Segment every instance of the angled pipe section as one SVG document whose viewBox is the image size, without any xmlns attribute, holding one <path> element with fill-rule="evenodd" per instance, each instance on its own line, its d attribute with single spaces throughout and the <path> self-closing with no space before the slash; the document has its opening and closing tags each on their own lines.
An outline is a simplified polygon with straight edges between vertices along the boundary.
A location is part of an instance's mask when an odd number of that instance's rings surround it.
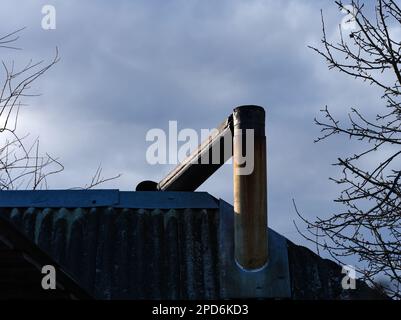
<svg viewBox="0 0 401 320">
<path fill-rule="evenodd" d="M 194 191 L 201 185 L 228 160 L 232 157 L 232 116 L 230 116 L 222 122 L 214 132 L 199 145 L 197 149 L 175 168 L 164 178 L 157 184 L 157 189 L 161 191 Z"/>
</svg>

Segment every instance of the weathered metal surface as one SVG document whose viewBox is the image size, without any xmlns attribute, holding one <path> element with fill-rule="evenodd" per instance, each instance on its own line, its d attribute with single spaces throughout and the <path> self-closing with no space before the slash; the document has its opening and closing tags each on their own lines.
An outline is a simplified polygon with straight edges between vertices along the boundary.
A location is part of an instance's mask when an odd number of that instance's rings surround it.
<svg viewBox="0 0 401 320">
<path fill-rule="evenodd" d="M 221 201 L 217 203 L 213 197 L 206 198 L 203 193 L 192 193 L 192 203 L 202 203 L 210 209 L 171 209 L 167 210 L 155 209 L 133 209 L 116 207 L 98 208 L 81 208 L 80 203 L 76 209 L 54 208 L 0 208 L 0 215 L 8 219 L 35 243 L 69 271 L 82 286 L 97 298 L 106 299 L 208 299 L 234 297 L 282 297 L 282 279 L 265 287 L 267 277 L 271 280 L 280 275 L 276 268 L 285 274 L 286 266 L 280 264 L 287 251 L 280 246 L 280 241 L 272 240 L 273 251 L 272 262 L 266 273 L 251 273 L 243 271 L 234 262 L 234 235 L 233 207 Z M 134 205 L 128 201 L 136 198 L 134 192 L 120 192 L 120 200 L 127 205 Z M 161 202 L 169 192 L 144 192 L 140 194 L 153 196 L 154 202 Z M 178 196 L 168 205 L 178 208 L 181 204 Z"/>
<path fill-rule="evenodd" d="M 291 275 L 291 288 L 292 294 L 291 298 L 295 300 L 316 300 L 320 299 L 329 300 L 352 300 L 389 299 L 383 293 L 371 288 L 364 282 L 357 279 L 355 289 L 342 289 L 342 281 L 345 275 L 342 271 L 341 266 L 330 260 L 321 258 L 310 250 L 304 247 L 295 245 L 291 241 L 287 240 L 290 273 Z"/>
<path fill-rule="evenodd" d="M 230 115 L 217 129 L 218 130 L 212 134 L 190 155 L 180 164 L 175 168 L 164 178 L 158 183 L 158 188 L 163 191 L 194 191 L 225 163 L 232 155 L 232 140 L 231 123 L 232 119 Z"/>
<path fill-rule="evenodd" d="M 242 106 L 235 109 L 233 115 L 233 126 L 234 130 L 233 143 L 233 149 L 234 153 L 233 160 L 234 215 L 235 231 L 235 257 L 237 261 L 243 268 L 252 270 L 261 268 L 267 263 L 268 259 L 267 214 L 267 185 L 265 119 L 265 112 L 263 108 L 258 106 Z"/>
<path fill-rule="evenodd" d="M 162 192 L 133 192 L 114 190 L 49 190 L 43 191 L 39 190 L 37 191 L 0 191 L 0 208 L 28 207 L 43 208 L 90 208 L 105 207 L 128 208 L 165 209 L 183 209 L 187 208 L 198 209 L 214 209 L 218 208 L 218 201 L 205 192 Z"/>
<path fill-rule="evenodd" d="M 243 269 L 235 262 L 234 253 L 234 212 L 232 206 L 221 200 L 220 203 L 220 219 L 225 222 L 220 224 L 219 239 L 219 248 L 220 278 L 220 297 L 225 299 L 238 298 L 291 298 L 291 288 L 286 239 L 277 233 L 270 229 L 268 233 L 269 237 L 269 261 L 267 265 L 258 270 L 251 271 Z"/>
<path fill-rule="evenodd" d="M 15 226 L 21 230 L 36 244 L 70 272 L 81 286 L 96 297 L 102 299 L 213 299 L 219 296 L 219 269 L 217 261 L 218 253 L 216 243 L 218 220 L 218 209 L 155 210 L 111 208 L 77 208 L 72 210 L 51 208 L 1 209 L 1 216 L 11 220 Z"/>
</svg>

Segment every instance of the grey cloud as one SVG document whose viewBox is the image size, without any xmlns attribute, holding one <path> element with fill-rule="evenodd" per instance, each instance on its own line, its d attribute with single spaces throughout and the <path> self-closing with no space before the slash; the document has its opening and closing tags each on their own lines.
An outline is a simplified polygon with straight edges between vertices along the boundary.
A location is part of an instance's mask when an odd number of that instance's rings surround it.
<svg viewBox="0 0 401 320">
<path fill-rule="evenodd" d="M 336 140 L 325 144 L 314 145 L 313 140 L 319 132 L 312 122 L 320 108 L 329 103 L 342 116 L 349 106 L 361 104 L 370 107 L 375 95 L 364 86 L 335 73 L 326 71 L 325 62 L 305 47 L 310 43 L 320 43 L 320 8 L 324 7 L 331 32 L 335 31 L 342 17 L 330 2 L 300 1 L 122 1 L 24 1 L 17 7 L 14 1 L 4 1 L 0 17 L 8 30 L 24 25 L 28 26 L 20 41 L 25 50 L 17 53 L 17 60 L 51 58 L 56 45 L 60 48 L 61 62 L 38 83 L 38 88 L 44 95 L 31 102 L 32 107 L 24 111 L 21 126 L 35 135 L 40 135 L 43 149 L 61 158 L 67 171 L 50 179 L 51 187 L 55 188 L 84 185 L 101 162 L 107 174 L 123 173 L 123 177 L 102 186 L 131 190 L 143 179 L 160 179 L 172 166 L 149 166 L 145 160 L 145 152 L 148 145 L 145 140 L 146 131 L 156 127 L 167 128 L 169 120 L 178 120 L 179 128 L 211 128 L 225 118 L 236 105 L 253 103 L 268 107 L 269 164 L 269 221 L 274 228 L 295 240 L 301 241 L 292 224 L 295 215 L 291 201 L 294 196 L 307 216 L 325 214 L 334 208 L 331 201 L 338 191 L 327 179 L 329 175 L 337 173 L 330 165 L 339 154 L 350 150 L 350 146 Z M 232 202 L 231 168 L 226 166 L 200 188 Z M 57 30 L 45 31 L 40 28 L 40 7 L 45 3 L 54 4 L 57 10 Z"/>
</svg>

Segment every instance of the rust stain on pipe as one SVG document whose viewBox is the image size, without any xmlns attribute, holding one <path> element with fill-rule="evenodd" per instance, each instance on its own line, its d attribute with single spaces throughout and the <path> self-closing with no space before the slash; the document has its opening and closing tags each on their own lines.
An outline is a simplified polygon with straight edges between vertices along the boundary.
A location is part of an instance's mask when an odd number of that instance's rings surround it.
<svg viewBox="0 0 401 320">
<path fill-rule="evenodd" d="M 267 179 L 266 156 L 265 113 L 264 108 L 257 106 L 242 106 L 234 109 L 233 118 L 234 133 L 233 142 L 234 193 L 235 231 L 235 257 L 238 264 L 243 268 L 249 270 L 254 270 L 262 267 L 268 262 L 267 225 Z M 252 130 L 247 133 L 253 132 L 253 148 L 246 139 L 247 130 Z M 247 159 L 246 163 L 241 163 L 241 157 Z M 246 168 L 253 168 L 251 174 Z"/>
</svg>

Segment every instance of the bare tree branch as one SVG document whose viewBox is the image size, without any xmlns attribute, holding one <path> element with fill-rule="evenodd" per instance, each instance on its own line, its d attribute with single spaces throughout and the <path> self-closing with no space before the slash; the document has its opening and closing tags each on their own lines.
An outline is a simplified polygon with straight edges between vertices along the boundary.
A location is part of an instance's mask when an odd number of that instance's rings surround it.
<svg viewBox="0 0 401 320">
<path fill-rule="evenodd" d="M 342 2 L 336 1 L 339 9 L 354 15 L 357 28 L 351 31 L 347 40 L 340 27 L 338 44 L 328 41 L 324 19 L 322 14 L 322 49 L 312 47 L 312 49 L 325 59 L 330 69 L 334 69 L 374 86 L 382 91 L 383 106 L 378 106 L 377 117 L 371 119 L 355 108 L 351 108 L 346 125 L 335 118 L 330 112 L 327 106 L 322 110 L 323 120 L 315 119 L 315 123 L 320 126 L 322 135 L 314 141 L 319 142 L 336 135 L 340 135 L 359 142 L 364 148 L 360 152 L 340 158 L 336 164 L 341 170 L 341 177 L 330 179 L 344 188 L 336 201 L 344 206 L 344 211 L 333 213 L 329 218 L 310 221 L 301 216 L 295 206 L 296 213 L 307 226 L 307 233 L 304 237 L 326 251 L 339 262 L 348 256 L 358 256 L 361 263 L 358 269 L 364 280 L 377 287 L 377 279 L 384 276 L 389 283 L 383 289 L 391 297 L 401 299 L 401 293 L 401 158 L 401 40 L 391 38 L 391 28 L 401 28 L 401 9 L 394 0 L 376 0 L 373 17 L 366 6 L 358 1 L 349 2 L 355 10 L 351 12 Z M 374 153 L 379 160 L 373 168 L 366 165 L 365 159 L 371 159 Z M 393 150 L 389 156 L 383 150 Z"/>
<path fill-rule="evenodd" d="M 62 171 L 63 167 L 59 161 L 47 154 L 42 155 L 39 150 L 39 140 L 35 139 L 31 142 L 28 141 L 28 135 L 21 137 L 17 133 L 18 120 L 20 108 L 27 105 L 23 100 L 28 97 L 32 97 L 38 94 L 31 92 L 31 85 L 40 77 L 59 61 L 58 51 L 56 47 L 56 52 L 54 58 L 48 63 L 41 61 L 35 63 L 31 60 L 24 66 L 18 70 L 14 62 L 7 64 L 2 60 L 2 67 L 0 93 L 0 190 L 21 189 L 35 189 L 42 188 L 47 186 L 46 178 L 51 175 Z M 0 48 L 7 49 L 20 49 L 13 45 L 19 38 L 19 34 L 25 27 L 0 37 Z"/>
</svg>

